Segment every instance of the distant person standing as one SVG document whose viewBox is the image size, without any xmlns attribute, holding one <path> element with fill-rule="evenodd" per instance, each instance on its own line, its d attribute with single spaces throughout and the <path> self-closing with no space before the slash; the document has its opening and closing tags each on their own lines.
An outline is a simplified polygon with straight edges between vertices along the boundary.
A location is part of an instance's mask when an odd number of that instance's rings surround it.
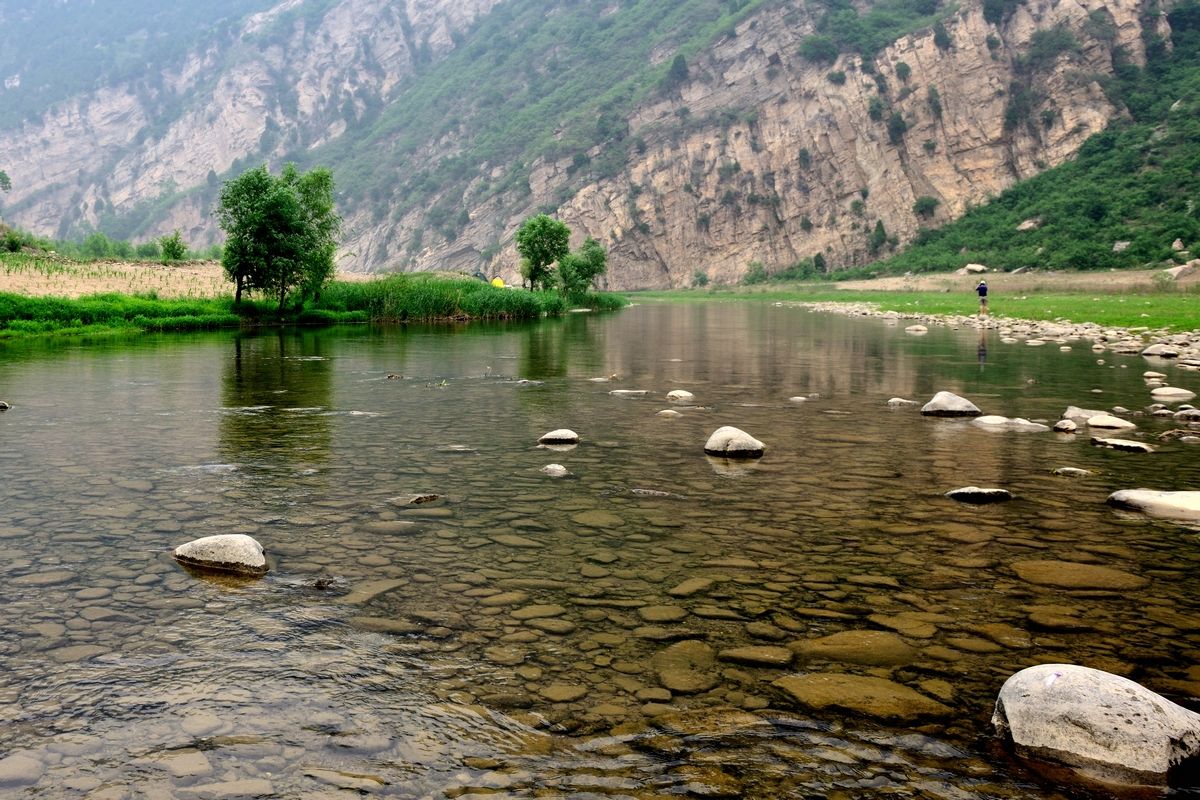
<svg viewBox="0 0 1200 800">
<path fill-rule="evenodd" d="M 985 280 L 981 280 L 976 287 L 976 291 L 978 295 L 980 304 L 979 311 L 980 316 L 988 316 L 988 288 Z"/>
</svg>

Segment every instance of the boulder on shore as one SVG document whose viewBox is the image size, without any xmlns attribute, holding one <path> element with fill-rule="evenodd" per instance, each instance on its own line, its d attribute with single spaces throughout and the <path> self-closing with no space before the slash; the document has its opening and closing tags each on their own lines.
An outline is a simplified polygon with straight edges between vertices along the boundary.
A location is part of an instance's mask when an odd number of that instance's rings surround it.
<svg viewBox="0 0 1200 800">
<path fill-rule="evenodd" d="M 712 433 L 704 447 L 705 454 L 727 458 L 761 458 L 765 451 L 765 444 L 736 427 L 724 426 Z"/>
<path fill-rule="evenodd" d="M 1000 690 L 991 722 L 999 734 L 1010 739 L 1019 755 L 1065 765 L 1093 779 L 1116 784 L 1165 785 L 1169 771 L 1200 754 L 1200 716 L 1123 677 L 1081 666 L 1064 664 L 1044 664 L 1023 670 L 1011 676 Z"/>
<path fill-rule="evenodd" d="M 264 575 L 268 569 L 262 545 L 251 537 L 243 534 L 225 534 L 205 537 L 188 542 L 176 548 L 173 554 L 177 561 L 187 566 L 198 569 L 232 573 L 241 575 L 258 576 Z"/>
<path fill-rule="evenodd" d="M 952 393 L 947 391 L 939 391 L 921 410 L 921 414 L 929 416 L 956 417 L 976 417 L 982 414 L 981 410 L 968 400 Z"/>
</svg>

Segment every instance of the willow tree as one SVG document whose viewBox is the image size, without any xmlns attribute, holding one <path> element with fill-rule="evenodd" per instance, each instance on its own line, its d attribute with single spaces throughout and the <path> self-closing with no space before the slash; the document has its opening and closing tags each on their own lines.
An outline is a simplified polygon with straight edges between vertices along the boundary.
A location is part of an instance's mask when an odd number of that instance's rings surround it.
<svg viewBox="0 0 1200 800">
<path fill-rule="evenodd" d="M 243 291 L 260 290 L 278 301 L 278 312 L 282 314 L 288 295 L 298 293 L 301 300 L 316 296 L 333 273 L 336 238 L 341 228 L 341 220 L 334 209 L 332 172 L 325 168 L 316 168 L 306 173 L 299 173 L 293 164 L 287 164 L 279 177 L 272 176 L 265 165 L 247 171 L 237 178 L 226 182 L 222 190 L 217 215 L 227 237 L 222 256 L 222 264 L 227 278 L 236 284 L 235 302 L 240 303 Z"/>
</svg>

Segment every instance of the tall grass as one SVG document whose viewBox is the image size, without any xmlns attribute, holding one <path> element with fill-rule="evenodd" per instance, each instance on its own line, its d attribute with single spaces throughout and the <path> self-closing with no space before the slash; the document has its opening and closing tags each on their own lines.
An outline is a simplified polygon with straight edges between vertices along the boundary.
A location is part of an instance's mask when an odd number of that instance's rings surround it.
<svg viewBox="0 0 1200 800">
<path fill-rule="evenodd" d="M 160 299 L 152 295 L 99 294 L 73 299 L 0 293 L 0 337 L 107 330 L 180 331 L 283 323 L 320 324 L 486 319 L 524 319 L 565 313 L 571 306 L 560 294 L 495 287 L 472 278 L 426 274 L 399 274 L 364 282 L 332 281 L 317 299 L 291 308 L 280 318 L 273 300 L 247 300 L 236 306 L 231 297 L 203 299 Z M 600 310 L 611 310 L 625 305 L 624 299 L 615 295 L 589 294 L 572 299 L 573 304 Z"/>
</svg>

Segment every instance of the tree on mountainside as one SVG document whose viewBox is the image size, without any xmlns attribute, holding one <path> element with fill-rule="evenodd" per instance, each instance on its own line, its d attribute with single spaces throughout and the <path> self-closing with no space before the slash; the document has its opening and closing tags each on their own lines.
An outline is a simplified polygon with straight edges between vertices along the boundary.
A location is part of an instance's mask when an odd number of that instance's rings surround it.
<svg viewBox="0 0 1200 800">
<path fill-rule="evenodd" d="M 11 180 L 5 171 L 0 170 L 0 190 L 7 192 L 11 190 Z"/>
<path fill-rule="evenodd" d="M 515 238 L 518 252 L 522 258 L 521 271 L 522 277 L 529 282 L 532 289 L 545 288 L 551 283 L 551 266 L 568 254 L 570 230 L 565 224 L 544 214 L 539 214 L 525 220 L 516 233 Z"/>
<path fill-rule="evenodd" d="M 235 302 L 240 302 L 243 290 L 260 290 L 277 299 L 279 314 L 283 311 L 288 294 L 298 291 L 302 299 L 316 296 L 334 271 L 333 259 L 341 221 L 334 208 L 332 172 L 322 167 L 300 174 L 293 164 L 287 164 L 279 177 L 272 176 L 265 165 L 248 171 L 223 185 L 217 214 L 220 224 L 228 236 L 221 261 L 227 278 L 236 283 Z"/>
</svg>

